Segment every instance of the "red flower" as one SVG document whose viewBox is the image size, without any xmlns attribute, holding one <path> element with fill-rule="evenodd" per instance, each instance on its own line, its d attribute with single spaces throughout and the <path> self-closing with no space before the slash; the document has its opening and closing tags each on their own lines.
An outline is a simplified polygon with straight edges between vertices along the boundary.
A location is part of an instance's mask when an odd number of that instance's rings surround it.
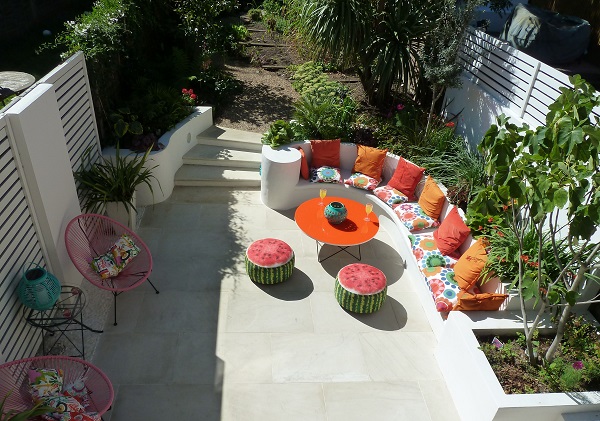
<svg viewBox="0 0 600 421">
<path fill-rule="evenodd" d="M 483 226 L 480 225 L 478 228 L 479 231 L 483 230 Z"/>
<path fill-rule="evenodd" d="M 503 232 L 499 231 L 497 231 L 497 233 L 499 237 L 503 237 L 505 236 Z"/>
<path fill-rule="evenodd" d="M 182 94 L 187 94 L 188 92 L 189 91 L 185 88 L 182 89 Z"/>
<path fill-rule="evenodd" d="M 528 262 L 529 258 L 529 256 L 527 255 L 521 255 L 521 258 L 524 262 Z"/>
<path fill-rule="evenodd" d="M 503 205 L 503 210 L 506 211 L 508 210 L 508 206 L 507 205 Z"/>
<path fill-rule="evenodd" d="M 488 218 L 488 223 L 492 223 L 493 221 L 493 217 L 489 217 L 491 218 Z"/>
<path fill-rule="evenodd" d="M 190 95 L 191 98 L 195 100 L 197 98 L 196 94 L 191 93 L 193 94 Z"/>
<path fill-rule="evenodd" d="M 453 122 L 449 122 L 445 124 L 445 126 L 451 128 L 455 127 L 455 123 Z"/>
<path fill-rule="evenodd" d="M 539 263 L 537 262 L 528 262 L 527 264 L 532 267 L 536 268 L 539 267 Z"/>
</svg>

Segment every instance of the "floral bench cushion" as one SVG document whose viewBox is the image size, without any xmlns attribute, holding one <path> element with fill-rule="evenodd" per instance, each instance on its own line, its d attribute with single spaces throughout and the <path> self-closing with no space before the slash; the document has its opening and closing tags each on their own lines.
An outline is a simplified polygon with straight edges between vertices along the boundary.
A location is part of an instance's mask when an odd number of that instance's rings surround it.
<svg viewBox="0 0 600 421">
<path fill-rule="evenodd" d="M 404 203 L 408 201 L 408 197 L 403 193 L 396 189 L 390 186 L 386 185 L 375 188 L 373 192 L 379 199 L 391 207 L 394 205 Z"/>
<path fill-rule="evenodd" d="M 422 230 L 424 229 L 437 227 L 441 224 L 437 219 L 433 219 L 425 213 L 417 203 L 403 203 L 401 204 L 393 205 L 393 209 L 396 214 L 409 231 L 413 232 Z"/>
<path fill-rule="evenodd" d="M 438 266 L 441 267 L 453 268 L 458 260 L 459 256 L 455 254 L 448 256 L 444 255 L 438 250 L 435 239 L 432 234 L 415 234 L 410 236 L 413 254 L 417 262 L 419 268 L 434 267 Z"/>
<path fill-rule="evenodd" d="M 436 308 L 437 312 L 447 312 L 451 311 L 458 300 L 458 294 L 460 290 L 458 285 L 454 279 L 454 272 L 452 268 L 438 267 L 430 267 L 426 268 L 421 268 L 421 272 L 424 274 L 425 280 L 432 295 Z"/>
</svg>

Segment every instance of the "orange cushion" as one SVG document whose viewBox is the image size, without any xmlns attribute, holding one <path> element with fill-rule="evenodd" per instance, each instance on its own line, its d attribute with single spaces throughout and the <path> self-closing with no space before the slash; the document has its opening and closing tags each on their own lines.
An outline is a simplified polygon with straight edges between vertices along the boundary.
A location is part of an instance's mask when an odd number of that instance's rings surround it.
<svg viewBox="0 0 600 421">
<path fill-rule="evenodd" d="M 430 175 L 426 181 L 422 192 L 419 198 L 418 203 L 422 210 L 429 216 L 434 219 L 438 219 L 445 201 L 446 199 L 444 194 L 435 181 Z"/>
<path fill-rule="evenodd" d="M 457 303 L 454 305 L 453 310 L 471 311 L 497 311 L 508 296 L 507 294 L 489 293 L 470 294 L 464 291 L 460 291 L 457 296 L 458 298 Z"/>
<path fill-rule="evenodd" d="M 301 155 L 301 164 L 300 175 L 301 175 L 303 179 L 308 180 L 309 178 L 309 169 L 308 162 L 306 158 L 305 153 L 302 147 L 297 147 Z"/>
<path fill-rule="evenodd" d="M 438 228 L 433 234 L 438 250 L 444 255 L 450 255 L 458 248 L 459 248 L 469 235 L 470 231 L 461 217 L 456 206 L 453 206 Z"/>
<path fill-rule="evenodd" d="M 352 170 L 352 173 L 358 172 L 369 176 L 381 182 L 381 176 L 387 152 L 387 149 L 382 150 L 377 148 L 361 145 L 357 145 L 357 157 Z"/>
<path fill-rule="evenodd" d="M 311 140 L 312 160 L 311 167 L 315 168 L 319 168 L 324 166 L 328 166 L 336 168 L 340 168 L 340 139 L 336 139 L 334 140 Z"/>
<path fill-rule="evenodd" d="M 478 239 L 458 260 L 454 267 L 455 280 L 461 290 L 468 291 L 478 283 L 481 273 L 487 261 L 487 253 L 484 245 L 481 239 Z"/>
<path fill-rule="evenodd" d="M 425 169 L 414 164 L 410 163 L 401 157 L 400 156 L 398 164 L 392 177 L 388 183 L 389 186 L 403 193 L 412 201 L 415 199 L 414 193 L 417 186 L 421 179 Z"/>
</svg>

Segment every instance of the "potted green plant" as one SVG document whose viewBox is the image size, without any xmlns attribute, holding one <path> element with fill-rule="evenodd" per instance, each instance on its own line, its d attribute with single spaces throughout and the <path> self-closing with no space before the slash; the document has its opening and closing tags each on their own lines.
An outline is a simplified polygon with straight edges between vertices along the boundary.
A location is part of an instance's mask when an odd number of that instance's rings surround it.
<svg viewBox="0 0 600 421">
<path fill-rule="evenodd" d="M 75 180 L 80 183 L 82 194 L 82 200 L 83 206 L 87 212 L 104 213 L 130 227 L 135 229 L 135 219 L 137 212 L 135 204 L 135 192 L 137 187 L 145 184 L 153 194 L 153 189 L 151 181 L 155 178 L 151 171 L 157 166 L 149 167 L 147 165 L 151 147 L 142 154 L 130 154 L 123 156 L 118 145 L 113 158 L 102 157 L 96 162 L 91 162 L 89 150 L 86 155 L 79 170 L 74 173 Z"/>
<path fill-rule="evenodd" d="M 14 410 L 5 410 L 5 404 L 7 399 L 11 392 L 9 392 L 2 400 L 0 403 L 0 421 L 26 421 L 34 417 L 47 414 L 53 411 L 55 409 L 47 406 L 42 406 L 42 404 L 37 404 L 30 409 L 23 411 L 18 412 Z"/>
</svg>

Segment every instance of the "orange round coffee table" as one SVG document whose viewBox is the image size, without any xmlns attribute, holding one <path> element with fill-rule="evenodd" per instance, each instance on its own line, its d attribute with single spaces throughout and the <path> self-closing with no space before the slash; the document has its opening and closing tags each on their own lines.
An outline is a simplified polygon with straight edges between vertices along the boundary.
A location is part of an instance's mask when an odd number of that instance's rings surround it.
<svg viewBox="0 0 600 421">
<path fill-rule="evenodd" d="M 360 245 L 369 241 L 376 235 L 379 229 L 379 220 L 373 211 L 369 215 L 369 220 L 365 221 L 366 216 L 365 205 L 353 200 L 339 197 L 326 197 L 321 205 L 321 199 L 317 197 L 300 204 L 295 213 L 295 220 L 298 226 L 303 232 L 316 241 L 317 245 L 317 257 L 319 253 L 319 247 L 325 244 L 337 246 L 340 250 L 318 261 L 321 262 L 343 251 L 349 254 L 358 260 L 361 260 Z M 337 201 L 343 203 L 348 211 L 346 220 L 340 224 L 335 225 L 328 222 L 324 215 L 324 208 L 332 201 Z M 352 246 L 358 246 L 358 257 L 351 253 L 346 249 Z"/>
</svg>

